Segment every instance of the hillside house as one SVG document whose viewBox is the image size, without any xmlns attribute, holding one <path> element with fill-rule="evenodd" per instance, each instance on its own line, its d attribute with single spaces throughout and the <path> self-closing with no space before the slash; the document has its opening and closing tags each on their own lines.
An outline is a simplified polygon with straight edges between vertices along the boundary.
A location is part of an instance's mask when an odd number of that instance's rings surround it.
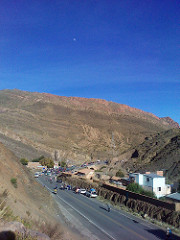
<svg viewBox="0 0 180 240">
<path fill-rule="evenodd" d="M 94 175 L 94 170 L 88 169 L 83 169 L 79 170 L 76 174 L 75 172 L 75 175 L 83 177 L 87 179 L 92 179 L 92 178 Z"/>
<path fill-rule="evenodd" d="M 137 183 L 142 186 L 145 190 L 152 191 L 154 192 L 157 198 L 159 198 L 171 193 L 171 186 L 166 184 L 165 183 L 165 178 L 162 171 L 158 171 L 155 173 L 146 172 L 145 174 L 135 173 L 133 173 L 129 175 L 130 182 L 134 182 Z"/>
<path fill-rule="evenodd" d="M 118 185 L 122 185 L 121 178 L 120 177 L 112 176 L 109 181 L 111 183 Z"/>
</svg>

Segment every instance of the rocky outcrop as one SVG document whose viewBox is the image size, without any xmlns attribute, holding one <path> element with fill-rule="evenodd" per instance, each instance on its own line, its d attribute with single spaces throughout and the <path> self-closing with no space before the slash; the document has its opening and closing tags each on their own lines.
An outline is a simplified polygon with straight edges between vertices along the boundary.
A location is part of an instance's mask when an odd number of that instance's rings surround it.
<svg viewBox="0 0 180 240">
<path fill-rule="evenodd" d="M 166 122 L 174 128 L 180 128 L 179 124 L 169 117 L 164 117 L 160 118 L 160 119 Z"/>
<path fill-rule="evenodd" d="M 133 172 L 141 172 L 143 173 L 147 171 L 154 172 L 158 170 L 163 170 L 166 177 L 171 180 L 178 180 L 180 175 L 180 158 L 179 160 L 180 152 L 180 129 L 170 129 L 172 130 L 165 131 L 146 138 L 144 142 L 136 147 L 131 157 L 123 166 L 123 167 L 128 169 Z"/>
<path fill-rule="evenodd" d="M 3 240 L 14 240 L 16 239 L 16 235 L 22 236 L 22 238 L 25 237 L 23 238 L 30 236 L 35 239 L 40 240 L 50 240 L 50 238 L 46 235 L 43 233 L 25 228 L 25 227 L 22 223 L 18 222 L 9 222 L 7 223 L 1 224 L 0 229 L 0 239 Z"/>
</svg>

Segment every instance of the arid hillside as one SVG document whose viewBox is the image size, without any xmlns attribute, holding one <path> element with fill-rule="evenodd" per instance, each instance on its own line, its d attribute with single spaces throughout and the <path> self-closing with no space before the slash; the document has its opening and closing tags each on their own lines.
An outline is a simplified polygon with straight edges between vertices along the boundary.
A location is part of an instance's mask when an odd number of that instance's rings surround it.
<svg viewBox="0 0 180 240">
<path fill-rule="evenodd" d="M 124 165 L 124 167 L 128 167 L 131 171 L 141 171 L 139 172 L 149 171 L 164 170 L 165 175 L 168 179 L 173 180 L 180 178 L 180 129 L 172 129 L 167 131 L 156 134 L 151 137 L 147 137 L 143 143 L 138 146 L 131 152 L 131 156 L 128 160 Z"/>
<path fill-rule="evenodd" d="M 24 166 L 20 163 L 19 159 L 0 142 L 0 198 L 1 208 L 0 210 L 5 209 L 2 204 L 7 204 L 4 206 L 10 209 L 4 217 L 1 210 L 0 219 L 0 227 L 2 230 L 3 223 L 7 221 L 22 221 L 26 227 L 39 232 L 44 233 L 49 236 L 50 236 L 52 240 L 56 240 L 83 239 L 82 236 L 76 231 L 74 234 L 74 230 L 71 226 L 67 226 L 64 222 L 64 218 L 61 213 L 61 209 L 55 202 L 48 190 L 38 183 L 35 179 L 33 174 Z M 57 212 L 59 217 L 57 220 Z M 61 220 L 61 223 L 58 221 Z M 3 195 L 3 202 L 2 200 Z"/>
<path fill-rule="evenodd" d="M 98 99 L 89 99 L 74 97 L 63 97 L 42 93 L 33 93 L 16 90 L 4 90 L 0 92 L 0 140 L 19 157 L 25 157 L 30 159 L 44 155 L 49 155 L 53 156 L 56 150 L 56 158 L 82 162 L 92 159 L 108 159 L 117 158 L 123 153 L 144 141 L 145 137 L 179 126 L 178 124 L 168 118 L 161 119 L 154 115 L 125 105 Z"/>
<path fill-rule="evenodd" d="M 7 199 L 7 204 L 12 209 L 14 216 L 19 216 L 25 218 L 30 216 L 34 219 L 41 220 L 53 217 L 55 210 L 55 206 L 48 192 L 44 189 L 43 189 L 41 185 L 37 183 L 32 175 L 26 167 L 22 165 L 15 155 L 10 151 L 1 143 L 0 144 L 0 194 L 2 194 L 5 190 L 8 194 Z M 11 182 L 13 178 L 16 179 L 16 184 Z"/>
</svg>

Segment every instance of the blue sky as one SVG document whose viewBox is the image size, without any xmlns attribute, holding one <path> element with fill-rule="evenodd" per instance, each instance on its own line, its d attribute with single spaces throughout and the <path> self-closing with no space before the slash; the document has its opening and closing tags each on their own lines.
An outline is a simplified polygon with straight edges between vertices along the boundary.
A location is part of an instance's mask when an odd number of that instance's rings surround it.
<svg viewBox="0 0 180 240">
<path fill-rule="evenodd" d="M 125 104 L 153 113 L 159 117 L 168 116 L 180 123 L 180 94 L 179 61 L 180 31 L 179 27 L 180 5 L 178 0 L 110 0 L 30 0 L 25 1 L 21 0 L 1 0 L 0 9 L 0 89 L 12 89 L 16 88 L 29 91 L 46 92 L 63 96 L 75 96 L 91 98 L 98 98 Z"/>
</svg>

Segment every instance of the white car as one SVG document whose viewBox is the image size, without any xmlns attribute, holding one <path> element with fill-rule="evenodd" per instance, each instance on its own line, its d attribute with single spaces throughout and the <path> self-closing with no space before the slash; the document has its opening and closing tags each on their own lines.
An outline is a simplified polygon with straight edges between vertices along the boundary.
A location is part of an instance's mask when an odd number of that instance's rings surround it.
<svg viewBox="0 0 180 240">
<path fill-rule="evenodd" d="M 39 177 L 39 173 L 37 171 L 34 175 L 35 178 L 38 178 Z"/>
<path fill-rule="evenodd" d="M 86 194 L 86 196 L 92 198 L 96 198 L 97 196 L 97 195 L 96 191 L 87 191 Z"/>
<path fill-rule="evenodd" d="M 81 194 L 86 194 L 86 190 L 84 189 L 80 189 L 77 191 Z"/>
</svg>

